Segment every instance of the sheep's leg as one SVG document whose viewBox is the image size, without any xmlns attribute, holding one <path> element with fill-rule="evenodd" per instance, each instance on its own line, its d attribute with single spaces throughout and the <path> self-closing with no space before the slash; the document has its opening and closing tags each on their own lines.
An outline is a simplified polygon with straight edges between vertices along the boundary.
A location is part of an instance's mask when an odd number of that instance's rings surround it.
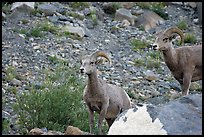
<svg viewBox="0 0 204 137">
<path fill-rule="evenodd" d="M 99 133 L 101 136 L 102 132 L 102 127 L 103 121 L 105 117 L 107 110 L 109 102 L 105 103 L 107 104 L 103 104 L 100 112 L 98 122 L 98 127 Z"/>
<path fill-rule="evenodd" d="M 182 95 L 188 95 L 189 90 L 191 82 L 192 74 L 190 73 L 184 73 L 183 80 L 183 84 L 181 85 L 182 91 Z"/>
<path fill-rule="evenodd" d="M 94 113 L 91 109 L 89 105 L 88 107 L 89 113 L 89 121 L 90 133 L 93 133 L 93 128 L 94 124 L 93 126 L 94 122 Z"/>
</svg>

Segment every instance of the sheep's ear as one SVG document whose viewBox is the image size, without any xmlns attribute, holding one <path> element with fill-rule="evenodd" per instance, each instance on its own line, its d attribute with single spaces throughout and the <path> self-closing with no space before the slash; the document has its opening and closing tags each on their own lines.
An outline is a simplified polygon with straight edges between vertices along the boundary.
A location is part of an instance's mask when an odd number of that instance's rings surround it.
<svg viewBox="0 0 204 137">
<path fill-rule="evenodd" d="M 169 37 L 169 41 L 171 41 L 176 38 L 176 34 L 174 34 Z"/>
<path fill-rule="evenodd" d="M 96 61 L 96 65 L 102 64 L 103 62 L 103 58 L 98 59 Z"/>
</svg>

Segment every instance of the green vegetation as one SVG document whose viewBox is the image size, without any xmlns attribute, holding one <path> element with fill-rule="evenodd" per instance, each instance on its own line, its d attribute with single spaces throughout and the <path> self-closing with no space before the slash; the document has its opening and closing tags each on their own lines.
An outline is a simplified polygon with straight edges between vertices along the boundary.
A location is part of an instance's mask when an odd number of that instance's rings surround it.
<svg viewBox="0 0 204 137">
<path fill-rule="evenodd" d="M 2 118 L 2 134 L 9 134 L 9 120 L 4 118 Z"/>
<path fill-rule="evenodd" d="M 183 30 L 187 29 L 188 27 L 188 23 L 187 25 L 186 21 L 182 20 L 178 22 L 176 26 L 180 29 Z"/>
<path fill-rule="evenodd" d="M 160 71 L 160 66 L 161 56 L 159 52 L 153 51 L 151 51 L 147 53 L 145 58 L 138 58 L 134 60 L 134 65 L 138 67 L 144 67 L 150 69 L 155 68 Z"/>
<path fill-rule="evenodd" d="M 145 60 L 141 58 L 138 58 L 134 60 L 134 65 L 140 67 L 141 66 L 145 66 Z"/>
<path fill-rule="evenodd" d="M 76 18 L 80 20 L 83 20 L 85 17 L 84 16 L 79 14 L 75 12 L 67 12 L 66 14 L 69 16 Z"/>
<path fill-rule="evenodd" d="M 72 2 L 70 5 L 71 8 L 72 6 L 73 10 L 78 10 L 76 9 L 80 10 L 84 10 L 85 8 L 89 8 L 90 6 L 89 2 Z"/>
<path fill-rule="evenodd" d="M 89 17 L 92 21 L 94 26 L 96 26 L 98 23 L 98 18 L 96 14 L 96 11 L 93 9 L 90 13 L 89 15 L 88 13 L 88 19 Z"/>
<path fill-rule="evenodd" d="M 195 35 L 190 33 L 186 33 L 184 36 L 184 43 L 188 43 L 195 44 L 196 43 L 196 39 Z"/>
<path fill-rule="evenodd" d="M 150 57 L 147 57 L 146 62 L 146 66 L 148 69 L 155 68 L 159 68 L 160 66 L 160 60 Z"/>
<path fill-rule="evenodd" d="M 165 4 L 162 2 L 137 2 L 137 4 L 140 8 L 147 9 L 154 11 L 156 13 L 164 19 L 167 20 L 168 18 L 168 14 L 166 14 L 164 10 Z"/>
<path fill-rule="evenodd" d="M 144 41 L 142 41 L 138 39 L 134 39 L 131 41 L 131 45 L 133 46 L 133 49 L 137 51 L 138 50 L 148 48 L 150 44 Z"/>
<path fill-rule="evenodd" d="M 30 22 L 26 19 L 23 19 L 21 20 L 22 24 L 26 24 Z"/>
<path fill-rule="evenodd" d="M 47 21 L 44 22 L 36 24 L 33 28 L 29 29 L 18 29 L 14 28 L 13 31 L 16 32 L 20 33 L 21 34 L 25 34 L 26 38 L 31 37 L 31 36 L 34 37 L 45 37 L 45 32 L 49 32 L 55 34 L 57 34 L 59 30 L 59 28 L 53 24 Z"/>
<path fill-rule="evenodd" d="M 144 25 L 141 25 L 137 28 L 141 31 L 145 31 Z"/>
<path fill-rule="evenodd" d="M 42 85 L 45 88 L 37 89 L 34 85 L 30 85 L 30 91 L 21 93 L 22 94 L 17 94 L 17 99 L 16 103 L 13 107 L 15 112 L 19 115 L 18 122 L 20 126 L 20 134 L 27 134 L 26 130 L 27 131 L 31 130 L 31 129 L 36 127 L 41 128 L 45 127 L 50 130 L 52 130 L 64 132 L 67 126 L 70 125 L 75 126 L 79 128 L 84 131 L 89 131 L 89 124 L 88 120 L 89 118 L 87 108 L 82 98 L 83 92 L 84 87 L 85 87 L 84 83 L 81 78 L 79 78 L 76 70 L 79 70 L 79 65 L 77 64 L 73 67 L 69 67 L 69 62 L 59 59 L 55 56 L 49 57 L 49 61 L 53 64 L 52 70 L 48 69 L 44 69 L 43 72 L 45 74 L 45 78 L 41 79 Z M 107 126 L 105 126 L 103 130 L 107 131 Z M 94 121 L 97 122 L 97 120 Z"/>
<path fill-rule="evenodd" d="M 67 36 L 73 39 L 80 40 L 82 40 L 82 38 L 76 34 L 75 33 L 71 33 L 67 31 L 64 30 L 63 27 L 61 27 L 57 26 L 52 23 L 48 21 L 43 21 L 45 22 L 38 23 L 32 28 L 29 29 L 25 28 L 27 29 L 22 28 L 20 29 L 14 28 L 13 31 L 21 34 L 24 34 L 26 39 L 28 39 L 30 37 L 38 37 L 42 38 L 46 37 L 46 33 L 51 33 L 57 36 L 64 36 L 68 37 Z"/>
<path fill-rule="evenodd" d="M 112 5 L 112 7 L 114 11 L 113 13 L 117 12 L 115 11 L 118 10 L 120 8 L 122 8 L 121 4 L 117 2 L 113 2 Z"/>
<path fill-rule="evenodd" d="M 7 2 L 2 2 L 2 12 L 4 12 L 6 14 L 10 14 L 12 12 L 10 10 L 12 5 Z"/>
<path fill-rule="evenodd" d="M 35 16 L 39 14 L 40 15 L 44 14 L 43 13 L 42 11 L 35 9 L 31 11 L 31 15 L 34 15 Z"/>
<path fill-rule="evenodd" d="M 8 81 L 12 80 L 13 79 L 18 77 L 18 74 L 15 67 L 11 66 L 8 67 L 8 69 L 7 67 L 5 71 L 6 75 L 5 80 Z"/>
<path fill-rule="evenodd" d="M 135 94 L 131 92 L 127 92 L 128 96 L 132 99 L 136 99 L 136 95 Z"/>
</svg>

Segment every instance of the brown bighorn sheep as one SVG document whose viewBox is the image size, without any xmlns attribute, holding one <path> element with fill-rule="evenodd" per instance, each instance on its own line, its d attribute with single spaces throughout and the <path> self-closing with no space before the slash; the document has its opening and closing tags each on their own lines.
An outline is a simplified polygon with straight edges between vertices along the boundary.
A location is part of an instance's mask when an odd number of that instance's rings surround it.
<svg viewBox="0 0 204 137">
<path fill-rule="evenodd" d="M 175 48 L 172 47 L 172 39 L 175 38 L 175 34 L 179 35 L 181 39 L 181 43 L 183 43 L 183 33 L 180 29 L 176 27 L 173 27 L 161 32 L 156 35 L 157 36 L 154 44 L 153 45 L 153 49 L 155 50 L 159 50 L 163 53 L 164 59 L 165 62 L 168 67 L 177 81 L 180 83 L 182 91 L 182 95 L 187 95 L 189 91 L 190 84 L 195 81 L 202 80 L 202 45 L 185 46 L 181 47 Z"/>
<path fill-rule="evenodd" d="M 106 82 L 101 79 L 98 78 L 97 74 L 97 70 L 96 66 L 99 62 L 100 61 L 96 59 L 99 57 L 103 57 L 106 58 L 111 64 L 111 60 L 107 55 L 107 54 L 102 51 L 97 51 L 91 55 L 87 55 L 83 58 L 82 59 L 82 64 L 80 68 L 82 74 L 83 73 L 84 73 L 88 75 L 88 82 L 84 90 L 83 97 L 83 98 L 86 103 L 88 107 L 89 113 L 89 119 L 90 133 L 93 133 L 94 115 L 94 111 L 96 111 L 99 115 L 98 124 L 99 134 L 102 134 L 102 124 L 105 117 L 109 127 L 109 129 L 112 124 L 118 115 L 120 113 L 126 109 L 130 108 L 130 99 L 126 92 L 121 88 L 117 86 L 111 84 L 107 84 Z"/>
</svg>

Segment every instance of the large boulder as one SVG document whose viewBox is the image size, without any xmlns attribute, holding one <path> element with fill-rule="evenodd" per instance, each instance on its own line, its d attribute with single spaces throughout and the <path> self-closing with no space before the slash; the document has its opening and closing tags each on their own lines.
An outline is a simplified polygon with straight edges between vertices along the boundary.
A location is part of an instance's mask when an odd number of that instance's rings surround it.
<svg viewBox="0 0 204 137">
<path fill-rule="evenodd" d="M 12 13 L 8 16 L 9 20 L 10 21 L 14 23 L 19 21 L 20 20 L 21 20 L 28 17 L 30 15 L 30 11 L 31 13 L 34 9 L 35 2 L 14 2 L 12 5 L 11 9 Z"/>
<path fill-rule="evenodd" d="M 191 94 L 193 95 L 189 95 L 181 97 L 175 100 L 169 102 L 163 105 L 157 106 L 150 104 L 143 105 L 142 107 L 136 106 L 135 107 L 125 111 L 118 116 L 118 117 L 110 128 L 108 132 L 108 135 L 119 135 L 123 134 L 132 135 L 146 135 L 144 134 L 153 135 L 165 135 L 163 134 L 172 135 L 201 135 L 202 133 L 202 95 L 200 94 Z"/>
<path fill-rule="evenodd" d="M 37 9 L 45 14 L 45 16 L 51 16 L 56 13 L 57 9 L 58 8 L 53 5 L 49 4 L 40 4 Z"/>
<path fill-rule="evenodd" d="M 145 10 L 144 9 L 144 13 L 139 16 L 138 16 L 137 20 L 135 24 L 136 27 L 143 26 L 145 30 L 145 31 L 149 31 L 150 29 L 154 28 L 158 25 L 162 24 L 166 21 L 164 19 L 154 12 L 153 11 Z"/>
<path fill-rule="evenodd" d="M 122 22 L 124 20 L 128 20 L 131 24 L 133 26 L 135 24 L 136 16 L 132 15 L 130 11 L 124 8 L 119 8 L 121 9 L 116 10 L 115 17 L 115 19 Z"/>
<path fill-rule="evenodd" d="M 11 11 L 18 10 L 25 11 L 26 12 L 34 10 L 34 8 L 35 2 L 15 2 L 12 4 Z"/>
</svg>

